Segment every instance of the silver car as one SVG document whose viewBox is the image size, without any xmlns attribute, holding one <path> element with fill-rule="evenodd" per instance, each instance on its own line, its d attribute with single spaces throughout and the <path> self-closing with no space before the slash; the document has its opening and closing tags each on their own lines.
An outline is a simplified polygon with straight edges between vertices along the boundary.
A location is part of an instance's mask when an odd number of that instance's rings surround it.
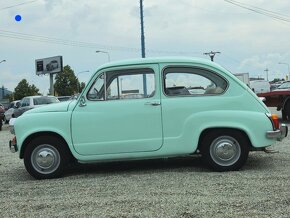
<svg viewBox="0 0 290 218">
<path fill-rule="evenodd" d="M 16 109 L 14 110 L 13 117 L 17 118 L 25 112 L 31 109 L 49 104 L 55 103 L 59 103 L 60 101 L 54 96 L 26 96 L 28 97 L 24 97 L 20 102 L 16 104 Z"/>
</svg>

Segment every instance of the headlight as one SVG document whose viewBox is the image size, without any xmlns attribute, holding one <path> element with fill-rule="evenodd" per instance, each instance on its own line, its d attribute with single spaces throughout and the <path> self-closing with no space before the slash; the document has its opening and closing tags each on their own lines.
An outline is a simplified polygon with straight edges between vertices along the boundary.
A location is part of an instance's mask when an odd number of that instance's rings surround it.
<svg viewBox="0 0 290 218">
<path fill-rule="evenodd" d="M 10 127 L 11 126 L 15 126 L 14 125 L 16 118 L 11 118 L 9 122 Z"/>
</svg>

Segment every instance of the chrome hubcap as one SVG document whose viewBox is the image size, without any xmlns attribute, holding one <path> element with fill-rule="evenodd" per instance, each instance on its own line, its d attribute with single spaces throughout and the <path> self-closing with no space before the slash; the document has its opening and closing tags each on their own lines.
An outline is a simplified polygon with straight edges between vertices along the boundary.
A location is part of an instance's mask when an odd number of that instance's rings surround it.
<svg viewBox="0 0 290 218">
<path fill-rule="evenodd" d="M 55 147 L 52 146 L 47 144 L 42 144 L 44 145 L 40 145 L 33 150 L 31 157 L 31 163 L 35 170 L 43 174 L 47 174 L 52 173 L 59 167 L 60 161 L 60 155 L 58 151 Z"/>
<path fill-rule="evenodd" d="M 53 165 L 54 161 L 54 157 L 52 152 L 50 151 L 42 151 L 38 153 L 36 159 L 36 163 L 40 166 L 44 168 L 47 168 Z"/>
<path fill-rule="evenodd" d="M 222 166 L 228 166 L 232 165 L 237 162 L 240 157 L 241 153 L 240 145 L 239 144 L 233 137 L 227 136 L 222 136 L 220 137 L 219 137 L 213 141 L 210 147 L 210 154 L 213 160 L 218 164 Z"/>
</svg>

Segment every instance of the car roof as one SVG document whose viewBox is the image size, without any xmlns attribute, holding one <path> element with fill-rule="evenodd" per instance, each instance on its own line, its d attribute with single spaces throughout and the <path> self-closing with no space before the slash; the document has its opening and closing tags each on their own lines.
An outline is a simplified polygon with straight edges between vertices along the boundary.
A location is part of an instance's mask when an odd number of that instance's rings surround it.
<svg viewBox="0 0 290 218">
<path fill-rule="evenodd" d="M 112 67 L 128 65 L 134 65 L 149 64 L 168 63 L 195 63 L 202 64 L 210 66 L 217 68 L 222 68 L 221 66 L 213 62 L 203 58 L 183 57 L 177 57 L 174 56 L 170 57 L 155 57 L 145 58 L 129 59 L 120 61 L 116 61 L 107 63 L 100 66 L 99 69 Z"/>
</svg>

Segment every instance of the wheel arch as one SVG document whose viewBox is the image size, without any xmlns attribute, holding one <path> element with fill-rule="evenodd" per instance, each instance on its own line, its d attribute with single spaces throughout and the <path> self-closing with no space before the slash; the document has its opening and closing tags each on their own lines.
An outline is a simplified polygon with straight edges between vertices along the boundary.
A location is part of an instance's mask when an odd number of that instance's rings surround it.
<svg viewBox="0 0 290 218">
<path fill-rule="evenodd" d="M 67 142 L 60 134 L 50 131 L 40 131 L 42 132 L 37 132 L 32 134 L 25 138 L 25 139 L 22 144 L 20 152 L 20 158 L 23 159 L 25 150 L 30 142 L 34 139 L 38 137 L 46 136 L 50 136 L 55 137 L 59 139 L 66 145 L 66 149 L 68 150 L 70 157 L 74 159 L 75 158 L 72 153 Z"/>
<path fill-rule="evenodd" d="M 286 96 L 282 104 L 282 109 L 285 109 L 286 104 L 289 100 L 290 103 L 290 96 L 287 97 Z"/>
<path fill-rule="evenodd" d="M 244 130 L 236 128 L 232 128 L 218 127 L 213 127 L 215 128 L 210 128 L 204 129 L 200 135 L 198 143 L 198 150 L 200 150 L 202 145 L 201 143 L 208 133 L 209 134 L 211 132 L 219 130 L 217 131 L 235 131 L 240 133 L 245 137 L 248 142 L 249 146 L 249 149 L 253 149 L 254 148 L 248 135 Z"/>
</svg>

